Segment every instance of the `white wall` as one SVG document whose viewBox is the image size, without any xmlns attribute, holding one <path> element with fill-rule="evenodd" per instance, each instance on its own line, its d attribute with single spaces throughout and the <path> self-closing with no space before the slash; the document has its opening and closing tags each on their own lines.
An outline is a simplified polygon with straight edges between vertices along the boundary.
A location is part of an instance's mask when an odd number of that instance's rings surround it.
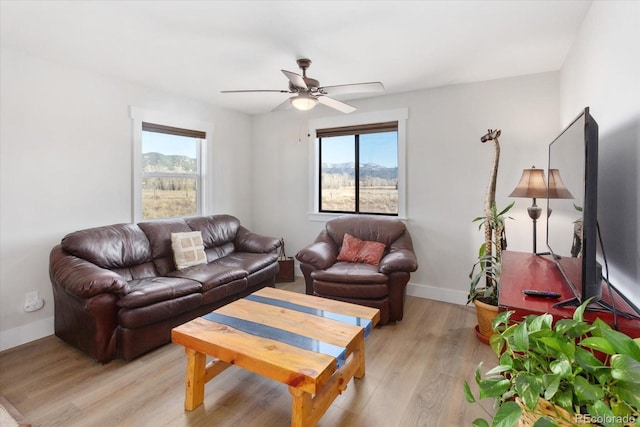
<svg viewBox="0 0 640 427">
<path fill-rule="evenodd" d="M 4 48 L 0 54 L 2 69 L 0 76 L 0 186 L 0 350 L 53 333 L 53 303 L 48 271 L 49 250 L 67 233 L 84 228 L 132 221 L 132 145 L 130 105 L 214 124 L 213 147 L 209 149 L 210 183 L 213 187 L 207 213 L 232 213 L 250 226 L 251 217 L 250 172 L 250 120 L 249 116 L 78 69 L 38 59 Z M 31 313 L 23 312 L 24 293 L 37 290 L 45 301 L 44 309 Z"/>
<path fill-rule="evenodd" d="M 558 73 L 541 74 L 472 84 L 458 85 L 397 95 L 384 96 L 351 102 L 358 108 L 357 113 L 402 108 L 409 109 L 407 148 L 407 198 L 408 224 L 418 256 L 419 268 L 412 276 L 409 292 L 415 295 L 464 304 L 468 290 L 468 276 L 483 235 L 471 221 L 482 213 L 493 153 L 492 146 L 480 143 L 480 137 L 490 128 L 502 128 L 500 166 L 498 176 L 496 200 L 500 208 L 517 201 L 507 228 L 510 250 L 531 251 L 532 243 L 531 221 L 526 212 L 531 199 L 508 199 L 508 195 L 517 184 L 523 169 L 533 166 L 545 169 L 547 161 L 547 146 L 559 129 Z M 294 111 L 286 111 L 254 117 L 252 125 L 254 170 L 253 183 L 255 225 L 285 239 L 290 256 L 312 241 L 324 224 L 308 221 L 309 163 L 309 145 L 306 141 L 307 114 Z M 335 114 L 320 105 L 312 111 L 310 118 Z M 544 228 L 540 228 L 538 245 L 544 245 Z"/>
<path fill-rule="evenodd" d="M 638 44 L 640 37 L 640 3 L 623 1 L 596 1 L 592 5 L 581 27 L 580 32 L 561 71 L 561 118 L 564 126 L 585 106 L 590 106 L 590 111 L 599 125 L 599 165 L 598 216 L 610 271 L 610 281 L 625 293 L 636 305 L 640 306 L 640 160 L 640 50 Z"/>
<path fill-rule="evenodd" d="M 313 240 L 324 224 L 307 220 L 309 189 L 309 145 L 306 141 L 307 119 L 334 114 L 322 105 L 307 115 L 289 111 L 250 117 L 177 96 L 3 49 L 0 53 L 0 270 L 0 350 L 53 333 L 53 304 L 48 275 L 48 252 L 67 233 L 81 228 L 131 221 L 131 138 L 130 105 L 180 115 L 215 124 L 214 143 L 209 161 L 213 188 L 208 213 L 232 212 L 255 231 L 286 238 L 289 256 Z M 507 228 L 510 250 L 531 251 L 531 222 L 525 211 L 531 200 L 507 198 L 525 167 L 546 167 L 548 142 L 587 104 L 600 124 L 600 216 L 613 282 L 640 300 L 639 174 L 640 116 L 640 62 L 638 49 L 640 2 L 594 2 L 561 73 L 550 73 L 385 96 L 352 102 L 361 112 L 409 108 L 407 151 L 408 225 L 413 237 L 421 268 L 412 276 L 410 293 L 463 304 L 468 288 L 468 274 L 483 236 L 471 219 L 482 214 L 493 148 L 478 141 L 488 128 L 502 128 L 502 151 L 497 188 L 498 206 L 517 201 Z M 46 302 L 45 308 L 35 313 L 23 313 L 24 292 L 38 290 Z M 544 227 L 539 228 L 538 247 L 544 246 Z"/>
</svg>

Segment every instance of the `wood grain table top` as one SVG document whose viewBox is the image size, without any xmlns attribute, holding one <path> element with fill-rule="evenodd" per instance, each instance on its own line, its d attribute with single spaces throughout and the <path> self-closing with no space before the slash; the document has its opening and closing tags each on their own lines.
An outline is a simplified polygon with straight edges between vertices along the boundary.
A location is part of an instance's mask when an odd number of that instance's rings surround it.
<svg viewBox="0 0 640 427">
<path fill-rule="evenodd" d="M 235 365 L 310 393 L 315 394 L 343 364 L 347 358 L 362 342 L 379 320 L 379 310 L 367 307 L 271 288 L 264 288 L 254 293 L 224 306 L 207 315 L 195 319 L 172 330 L 172 341 L 186 348 L 209 355 L 227 363 Z"/>
</svg>

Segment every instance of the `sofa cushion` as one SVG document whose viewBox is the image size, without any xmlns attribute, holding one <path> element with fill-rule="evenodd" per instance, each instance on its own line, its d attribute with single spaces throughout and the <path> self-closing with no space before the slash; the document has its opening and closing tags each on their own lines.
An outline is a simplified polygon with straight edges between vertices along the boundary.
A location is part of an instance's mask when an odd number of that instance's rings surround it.
<svg viewBox="0 0 640 427">
<path fill-rule="evenodd" d="M 125 268 L 151 261 L 151 253 L 150 244 L 144 232 L 136 224 L 116 224 L 114 225 L 106 226 L 77 231 L 69 234 L 62 239 L 61 245 L 64 250 L 72 255 L 89 261 L 102 268 L 111 269 Z"/>
<path fill-rule="evenodd" d="M 336 243 L 340 246 L 346 232 L 363 240 L 380 242 L 384 244 L 388 247 L 402 235 L 406 232 L 406 225 L 401 221 L 396 219 L 370 215 L 346 215 L 332 219 L 326 223 L 326 231 Z"/>
<path fill-rule="evenodd" d="M 140 328 L 160 322 L 180 323 L 169 320 L 181 314 L 189 312 L 198 308 L 202 303 L 202 295 L 199 293 L 195 293 L 168 300 L 156 302 L 157 303 L 135 308 L 123 308 L 118 313 L 118 322 L 121 328 L 132 328 L 130 329 Z"/>
<path fill-rule="evenodd" d="M 171 243 L 174 256 L 175 267 L 178 271 L 191 266 L 207 263 L 207 258 L 204 249 L 201 232 L 197 231 L 193 232 L 171 233 Z"/>
<path fill-rule="evenodd" d="M 274 263 L 278 260 L 278 255 L 275 253 L 259 253 L 235 252 L 217 260 L 218 263 L 231 267 L 244 270 L 250 274 L 258 271 Z"/>
<path fill-rule="evenodd" d="M 211 262 L 228 255 L 235 251 L 235 247 L 234 243 L 230 242 L 219 246 L 208 248 L 205 247 L 205 251 L 207 258 L 207 262 Z"/>
<path fill-rule="evenodd" d="M 253 289 L 256 290 L 264 286 L 268 282 L 274 284 L 274 279 L 276 276 L 279 269 L 279 264 L 275 262 L 268 265 L 264 268 L 255 272 L 250 274 L 247 278 L 248 285 L 249 289 Z"/>
<path fill-rule="evenodd" d="M 187 279 L 174 277 L 152 277 L 154 278 L 137 279 L 129 282 L 129 292 L 118 301 L 117 305 L 122 308 L 135 308 L 150 305 L 160 301 L 170 300 L 191 294 L 201 292 L 202 286 L 199 282 Z"/>
<path fill-rule="evenodd" d="M 115 268 L 110 270 L 120 275 L 124 280 L 129 281 L 135 279 L 139 279 L 149 277 L 153 277 L 157 276 L 156 268 L 152 260 L 145 263 L 132 266 L 124 268 Z"/>
<path fill-rule="evenodd" d="M 175 271 L 168 274 L 171 277 L 178 277 L 197 281 L 202 284 L 202 292 L 206 292 L 215 287 L 240 279 L 246 278 L 249 273 L 245 270 L 235 267 L 225 265 L 215 261 L 211 263 L 193 266 L 185 269 Z"/>
<path fill-rule="evenodd" d="M 337 262 L 332 266 L 325 270 L 317 270 L 310 273 L 314 281 L 319 280 L 329 282 L 357 284 L 384 284 L 388 283 L 388 276 L 378 272 L 377 267 L 369 264 L 361 263 Z"/>
<path fill-rule="evenodd" d="M 363 284 L 343 283 L 327 282 L 315 280 L 314 283 L 314 293 L 323 296 L 365 299 L 378 299 L 388 297 L 388 286 L 385 284 Z"/>
<path fill-rule="evenodd" d="M 169 272 L 175 270 L 175 267 L 171 245 L 171 233 L 189 232 L 193 231 L 182 218 L 175 219 L 166 219 L 143 222 L 137 224 L 143 231 L 147 237 L 151 247 L 151 253 L 154 263 L 159 275 L 164 276 Z"/>
<path fill-rule="evenodd" d="M 234 241 L 240 227 L 240 221 L 236 218 L 230 215 L 214 215 L 210 216 L 185 218 L 185 221 L 192 230 L 202 232 L 202 236 L 205 248 L 210 248 L 220 246 Z"/>
<path fill-rule="evenodd" d="M 368 299 L 378 299 L 388 296 L 388 276 L 378 272 L 376 267 L 369 264 L 359 263 L 338 262 L 326 270 L 318 270 L 311 273 L 313 280 L 313 291 L 319 295 L 335 297 L 344 297 Z"/>
<path fill-rule="evenodd" d="M 210 289 L 207 291 L 202 293 L 202 305 L 214 304 L 229 298 L 238 297 L 246 291 L 248 287 L 248 280 L 245 276 L 244 278 L 225 283 Z"/>
<path fill-rule="evenodd" d="M 340 252 L 337 258 L 338 261 L 356 262 L 362 262 L 373 265 L 378 265 L 385 251 L 385 245 L 382 243 L 362 240 L 347 233 L 345 233 Z"/>
</svg>

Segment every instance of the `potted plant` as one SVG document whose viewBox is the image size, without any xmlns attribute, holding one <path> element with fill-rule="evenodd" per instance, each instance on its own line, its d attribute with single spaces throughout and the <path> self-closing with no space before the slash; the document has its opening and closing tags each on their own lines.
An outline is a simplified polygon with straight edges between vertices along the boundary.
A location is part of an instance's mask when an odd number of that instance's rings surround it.
<svg viewBox="0 0 640 427">
<path fill-rule="evenodd" d="M 482 363 L 475 369 L 475 380 L 478 386 L 478 398 L 473 394 L 468 383 L 463 383 L 467 402 L 480 404 L 477 399 L 496 398 L 496 410 L 491 426 L 501 427 L 522 426 L 574 426 L 578 425 L 635 426 L 640 415 L 640 339 L 633 339 L 615 330 L 598 318 L 590 325 L 582 317 L 589 300 L 577 308 L 572 319 L 562 319 L 553 324 L 552 315 L 527 316 L 521 323 L 510 323 L 510 317 L 513 312 L 501 312 L 492 323 L 496 332 L 490 339 L 491 347 L 499 358 L 499 364 L 484 375 L 481 374 Z M 486 420 L 479 418 L 473 422 L 473 426 L 490 426 Z M 490 412 L 483 408 L 490 417 Z"/>
<path fill-rule="evenodd" d="M 514 206 L 513 202 L 499 213 L 494 202 L 488 215 L 474 218 L 473 222 L 480 222 L 479 229 L 485 226 L 485 242 L 479 247 L 477 262 L 473 265 L 469 276 L 470 280 L 470 288 L 466 304 L 473 302 L 476 307 L 476 311 L 478 315 L 478 324 L 477 329 L 478 337 L 486 343 L 492 334 L 492 320 L 498 315 L 498 304 L 501 251 L 506 248 L 505 227 L 505 214 Z"/>
</svg>

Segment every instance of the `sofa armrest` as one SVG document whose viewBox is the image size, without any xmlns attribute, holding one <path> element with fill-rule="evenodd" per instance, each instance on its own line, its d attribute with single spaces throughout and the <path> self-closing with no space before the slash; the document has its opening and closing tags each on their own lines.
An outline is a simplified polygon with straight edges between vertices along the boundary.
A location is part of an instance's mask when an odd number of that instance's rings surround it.
<svg viewBox="0 0 640 427">
<path fill-rule="evenodd" d="M 417 270 L 417 259 L 414 252 L 408 249 L 396 249 L 385 256 L 380 262 L 379 267 L 379 271 L 384 274 L 390 274 L 396 272 L 413 272 Z"/>
<path fill-rule="evenodd" d="M 252 232 L 242 226 L 240 226 L 234 242 L 235 250 L 239 252 L 268 253 L 276 252 L 281 245 L 280 239 L 261 235 Z"/>
<path fill-rule="evenodd" d="M 332 265 L 336 263 L 338 254 L 337 247 L 326 241 L 316 241 L 316 242 L 302 249 L 296 254 L 296 258 L 303 264 L 310 264 L 316 269 L 323 270 L 328 268 Z"/>
<path fill-rule="evenodd" d="M 384 274 L 389 274 L 395 272 L 412 272 L 416 271 L 418 267 L 417 260 L 413 247 L 412 240 L 408 232 L 405 232 L 395 241 L 391 244 L 389 252 L 381 261 L 379 265 L 379 271 Z"/>
<path fill-rule="evenodd" d="M 121 276 L 113 271 L 101 268 L 90 262 L 66 253 L 60 246 L 56 246 L 51 252 L 50 257 L 50 276 L 51 280 L 59 285 L 68 292 L 82 298 L 90 298 L 103 293 L 110 293 L 122 295 L 127 293 L 128 289 L 127 281 Z"/>
</svg>

